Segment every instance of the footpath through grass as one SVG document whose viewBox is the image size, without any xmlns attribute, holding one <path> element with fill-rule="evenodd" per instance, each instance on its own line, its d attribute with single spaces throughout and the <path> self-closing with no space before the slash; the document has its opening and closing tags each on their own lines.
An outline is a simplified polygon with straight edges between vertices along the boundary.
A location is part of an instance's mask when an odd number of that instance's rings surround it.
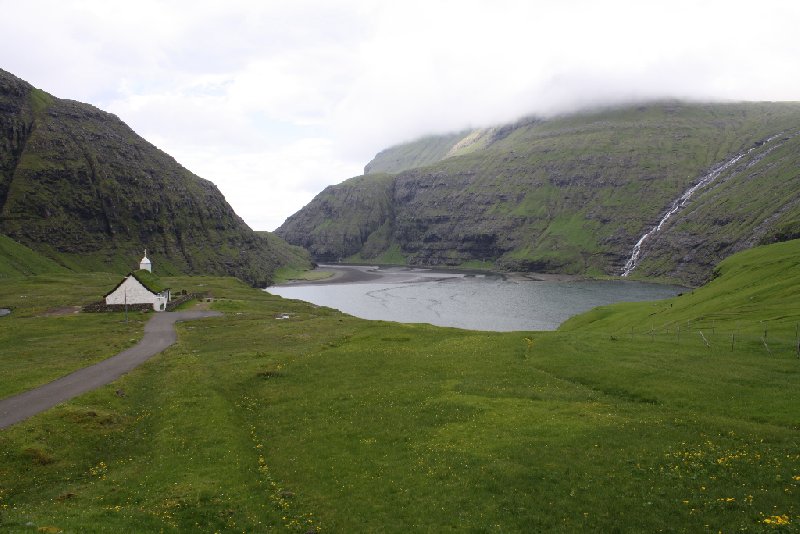
<svg viewBox="0 0 800 534">
<path fill-rule="evenodd" d="M 707 287 L 668 302 L 608 307 L 575 319 L 555 333 L 484 333 L 425 326 L 362 321 L 331 310 L 269 296 L 228 279 L 172 279 L 172 288 L 211 291 L 225 316 L 179 325 L 179 343 L 121 380 L 0 433 L 0 528 L 10 531 L 120 532 L 236 531 L 423 532 L 447 530 L 524 532 L 795 531 L 800 523 L 800 360 L 790 344 L 792 323 L 800 320 L 798 265 L 800 242 L 756 250 L 723 266 L 719 279 Z M 722 343 L 729 328 L 743 336 L 733 349 Z M 764 324 L 767 320 L 769 353 L 758 336 Z M 757 277 L 758 266 L 774 265 L 774 273 Z M 691 324 L 677 339 L 674 325 Z M 709 347 L 693 327 L 704 326 Z"/>
<path fill-rule="evenodd" d="M 4 278 L 0 284 L 0 308 L 11 309 L 11 314 L 0 318 L 0 399 L 49 382 L 78 369 L 110 357 L 137 343 L 142 338 L 144 325 L 149 316 L 138 313 L 129 313 L 127 323 L 123 314 L 78 314 L 80 306 L 98 300 L 118 282 L 119 276 L 108 274 L 71 274 L 56 273 L 27 277 Z"/>
</svg>

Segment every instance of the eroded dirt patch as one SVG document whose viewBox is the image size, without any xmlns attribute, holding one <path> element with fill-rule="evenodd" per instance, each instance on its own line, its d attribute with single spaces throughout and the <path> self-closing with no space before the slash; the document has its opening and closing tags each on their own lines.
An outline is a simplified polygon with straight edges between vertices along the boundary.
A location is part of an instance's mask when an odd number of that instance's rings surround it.
<svg viewBox="0 0 800 534">
<path fill-rule="evenodd" d="M 79 313 L 81 309 L 81 306 L 68 306 L 66 307 L 52 308 L 39 315 L 45 317 L 52 317 L 69 315 Z"/>
</svg>

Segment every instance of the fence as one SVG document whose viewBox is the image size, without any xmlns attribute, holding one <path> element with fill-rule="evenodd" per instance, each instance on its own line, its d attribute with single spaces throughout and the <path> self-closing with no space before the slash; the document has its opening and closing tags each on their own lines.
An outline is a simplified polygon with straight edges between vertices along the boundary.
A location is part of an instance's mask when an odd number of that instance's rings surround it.
<svg viewBox="0 0 800 534">
<path fill-rule="evenodd" d="M 689 347 L 695 346 L 712 351 L 725 351 L 729 352 L 746 351 L 750 352 L 761 351 L 767 355 L 785 354 L 790 353 L 800 357 L 800 323 L 774 322 L 767 321 L 751 322 L 721 322 L 705 319 L 697 319 L 678 322 L 672 322 L 660 325 L 652 323 L 647 328 L 631 327 L 626 331 L 620 331 L 611 336 L 616 339 L 623 338 L 654 343 L 672 344 L 676 346 Z"/>
</svg>

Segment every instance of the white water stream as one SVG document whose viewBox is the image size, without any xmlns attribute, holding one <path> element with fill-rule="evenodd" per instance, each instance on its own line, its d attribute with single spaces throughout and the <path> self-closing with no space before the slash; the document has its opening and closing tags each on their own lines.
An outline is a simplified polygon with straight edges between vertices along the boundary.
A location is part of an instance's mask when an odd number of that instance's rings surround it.
<svg viewBox="0 0 800 534">
<path fill-rule="evenodd" d="M 643 243 L 654 234 L 660 231 L 667 221 L 687 205 L 693 195 L 698 191 L 713 183 L 722 173 L 730 168 L 742 159 L 757 150 L 763 149 L 760 157 L 764 156 L 773 150 L 776 146 L 768 147 L 769 143 L 784 135 L 784 131 L 767 139 L 758 145 L 737 154 L 733 157 L 711 169 L 708 173 L 702 176 L 698 182 L 687 190 L 677 199 L 673 203 L 669 210 L 664 214 L 659 222 L 642 235 L 633 248 L 630 256 L 623 268 L 621 276 L 626 277 L 638 266 L 641 255 Z"/>
</svg>

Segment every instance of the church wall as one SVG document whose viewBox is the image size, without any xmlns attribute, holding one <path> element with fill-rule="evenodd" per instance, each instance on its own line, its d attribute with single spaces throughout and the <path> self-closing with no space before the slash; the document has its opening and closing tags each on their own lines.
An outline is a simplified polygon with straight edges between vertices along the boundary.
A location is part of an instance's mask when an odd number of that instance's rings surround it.
<svg viewBox="0 0 800 534">
<path fill-rule="evenodd" d="M 155 304 L 159 297 L 149 291 L 137 280 L 132 276 L 128 276 L 124 282 L 113 292 L 106 297 L 106 304 L 125 304 L 126 300 L 126 292 L 127 294 L 127 304 L 148 303 Z"/>
</svg>

